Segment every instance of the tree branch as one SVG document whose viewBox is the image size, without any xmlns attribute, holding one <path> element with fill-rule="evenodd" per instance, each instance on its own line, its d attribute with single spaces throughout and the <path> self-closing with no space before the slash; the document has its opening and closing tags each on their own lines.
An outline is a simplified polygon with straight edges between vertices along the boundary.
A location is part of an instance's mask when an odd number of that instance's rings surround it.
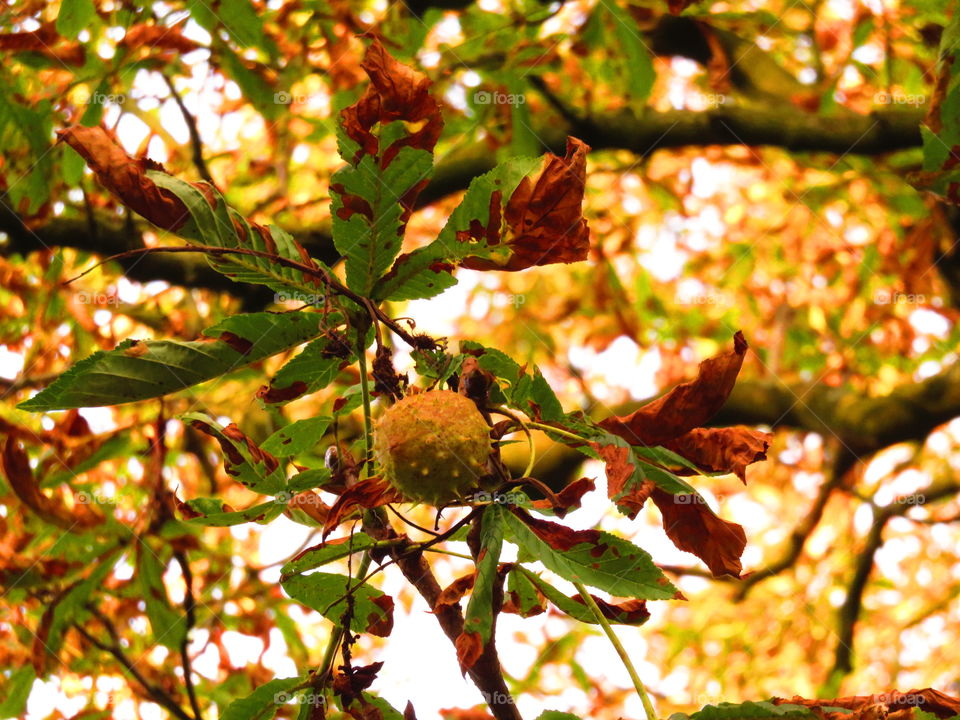
<svg viewBox="0 0 960 720">
<path fill-rule="evenodd" d="M 928 488 L 917 494 L 896 499 L 884 507 L 874 507 L 874 518 L 863 549 L 858 556 L 854 571 L 844 603 L 839 612 L 838 619 L 838 637 L 833 668 L 830 674 L 831 678 L 841 677 L 850 673 L 853 668 L 853 651 L 855 627 L 861 613 L 867 582 L 872 571 L 876 554 L 883 544 L 883 531 L 891 518 L 904 515 L 911 507 L 939 500 L 957 494 L 960 490 L 960 483 L 949 483 L 938 488 Z"/>
</svg>

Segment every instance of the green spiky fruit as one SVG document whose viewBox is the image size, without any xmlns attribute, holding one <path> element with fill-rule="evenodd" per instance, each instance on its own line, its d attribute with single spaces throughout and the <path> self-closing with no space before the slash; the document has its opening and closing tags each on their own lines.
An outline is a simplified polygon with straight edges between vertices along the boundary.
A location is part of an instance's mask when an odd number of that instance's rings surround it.
<svg viewBox="0 0 960 720">
<path fill-rule="evenodd" d="M 442 390 L 408 396 L 388 409 L 376 425 L 374 436 L 377 459 L 386 479 L 409 500 L 438 506 L 461 498 L 477 487 L 479 478 L 484 474 L 487 460 L 491 450 L 490 428 L 472 401 L 454 392 Z"/>
</svg>

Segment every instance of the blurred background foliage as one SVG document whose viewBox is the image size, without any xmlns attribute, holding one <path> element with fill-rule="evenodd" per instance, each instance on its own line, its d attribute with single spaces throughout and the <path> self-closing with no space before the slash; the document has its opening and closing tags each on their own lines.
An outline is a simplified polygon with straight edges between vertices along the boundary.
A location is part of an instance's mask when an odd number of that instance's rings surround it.
<svg viewBox="0 0 960 720">
<path fill-rule="evenodd" d="M 700 486 L 723 515 L 747 528 L 746 579 L 723 583 L 656 537 L 654 509 L 629 522 L 598 502 L 570 518 L 574 524 L 613 528 L 665 559 L 689 603 L 655 604 L 647 626 L 620 630 L 664 715 L 710 703 L 795 695 L 826 697 L 929 686 L 960 694 L 960 569 L 958 304 L 960 300 L 960 214 L 906 180 L 923 167 L 920 125 L 935 94 L 939 42 L 953 5 L 936 0 L 672 1 L 411 0 L 403 2 L 236 0 L 137 3 L 118 0 L 24 1 L 0 8 L 0 391 L 0 431 L 22 440 L 49 498 L 108 517 L 106 529 L 67 533 L 24 508 L 7 485 L 0 485 L 0 716 L 23 713 L 28 693 L 35 717 L 68 717 L 86 709 L 120 717 L 158 717 L 150 687 L 182 697 L 181 658 L 148 623 L 143 598 L 151 588 L 130 532 L 152 545 L 171 602 L 184 603 L 186 557 L 197 618 L 190 648 L 200 693 L 222 704 L 319 659 L 329 628 L 277 588 L 278 567 L 317 531 L 281 516 L 272 525 L 198 529 L 170 543 L 162 530 L 175 511 L 168 499 L 216 495 L 235 508 L 248 506 L 252 495 L 225 476 L 212 441 L 166 418 L 193 408 L 236 423 L 255 440 L 265 439 L 281 420 L 259 404 L 254 393 L 286 358 L 278 357 L 156 403 L 35 416 L 13 408 L 82 357 L 131 337 L 196 339 L 202 329 L 235 312 L 296 307 L 297 303 L 231 282 L 188 255 L 146 255 L 106 265 L 68 286 L 63 282 L 115 252 L 176 242 L 121 209 L 54 133 L 70 124 L 106 125 L 130 153 L 149 157 L 184 179 L 210 178 L 244 216 L 280 224 L 328 263 L 338 260 L 329 237 L 328 178 L 337 167 L 334 116 L 363 90 L 362 33 L 377 34 L 397 57 L 424 70 L 443 102 L 446 131 L 437 148 L 437 171 L 407 232 L 410 249 L 432 239 L 471 178 L 505 157 L 561 150 L 568 132 L 591 144 L 585 210 L 592 232 L 590 261 L 511 274 L 459 272 L 460 284 L 439 299 L 389 307 L 428 332 L 482 342 L 539 365 L 569 410 L 621 412 L 687 378 L 741 328 L 753 349 L 719 423 L 768 426 L 777 430 L 769 462 L 751 466 L 745 488 L 733 475 L 709 479 Z M 540 617 L 501 626 L 501 652 L 525 712 L 557 706 L 599 719 L 641 714 L 627 679 L 599 637 L 558 617 Z M 364 638 L 358 650 L 388 662 L 375 688 L 401 708 L 406 693 L 423 714 L 480 700 L 458 677 L 451 648 L 438 644 L 419 668 L 388 672 L 421 638 L 401 632 L 386 642 Z M 542 441 L 535 475 L 556 482 L 603 472 Z M 321 415 L 355 377 L 282 409 L 288 419 Z M 415 620 L 423 611 L 407 589 L 397 597 Z M 305 462 L 321 465 L 332 431 Z M 438 676 L 463 697 L 454 702 L 436 688 Z M 439 575 L 450 582 L 462 567 L 453 557 Z M 135 658 L 140 680 L 123 669 L 121 657 Z M 39 699 L 38 675 L 59 700 Z M 357 430 L 345 423 L 336 433 L 348 442 Z M 383 587 L 401 588 L 388 571 Z"/>
</svg>

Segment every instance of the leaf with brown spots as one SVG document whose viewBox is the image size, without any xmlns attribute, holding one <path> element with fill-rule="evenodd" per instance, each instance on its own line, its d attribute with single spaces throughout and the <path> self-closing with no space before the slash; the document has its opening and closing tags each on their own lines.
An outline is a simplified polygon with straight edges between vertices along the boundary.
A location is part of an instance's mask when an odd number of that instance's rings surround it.
<svg viewBox="0 0 960 720">
<path fill-rule="evenodd" d="M 464 614 L 464 629 L 457 641 L 458 658 L 464 671 L 472 667 L 482 653 L 482 649 L 493 640 L 496 617 L 501 602 L 503 577 L 498 571 L 505 529 L 503 519 L 507 512 L 501 505 L 491 504 L 485 508 L 473 528 L 479 538 L 476 554 L 476 574 L 472 592 Z M 481 646 L 478 652 L 477 643 Z"/>
<path fill-rule="evenodd" d="M 537 558 L 551 571 L 572 582 L 582 582 L 617 596 L 644 599 L 670 599 L 676 597 L 678 592 L 653 562 L 649 554 L 626 540 L 605 532 L 594 530 L 574 530 L 560 524 L 532 517 L 519 508 L 503 513 L 509 539 L 532 557 Z"/>
<path fill-rule="evenodd" d="M 163 340 L 127 340 L 111 351 L 99 351 L 77 363 L 40 393 L 19 405 L 24 410 L 41 411 L 120 404 L 159 397 L 226 374 L 268 357 L 291 349 L 321 334 L 320 316 L 313 313 L 264 313 L 235 314 L 203 332 L 208 339 L 191 341 Z M 224 334 L 231 339 L 231 343 L 224 341 Z"/>
<path fill-rule="evenodd" d="M 214 268 L 233 280 L 266 285 L 277 292 L 287 295 L 313 296 L 322 292 L 322 283 L 317 274 L 330 271 L 311 258 L 305 249 L 287 233 L 275 226 L 265 227 L 248 221 L 228 206 L 216 188 L 205 182 L 188 183 L 169 175 L 160 164 L 144 158 L 131 158 L 107 131 L 99 127 L 74 126 L 59 132 L 59 141 L 66 143 L 85 159 L 99 182 L 125 205 L 159 227 L 176 233 L 191 243 L 209 247 L 252 250 L 265 255 L 208 255 L 207 259 Z M 274 257 L 282 257 L 288 264 L 277 262 Z"/>
<path fill-rule="evenodd" d="M 657 488 L 652 492 L 652 498 L 661 512 L 663 525 L 668 536 L 679 549 L 692 553 L 704 561 L 716 578 L 725 575 L 739 577 L 742 570 L 741 557 L 746 544 L 745 532 L 739 524 L 724 520 L 715 515 L 697 494 L 672 494 Z"/>
<path fill-rule="evenodd" d="M 286 472 L 274 456 L 262 450 L 234 424 L 222 427 L 207 415 L 200 413 L 186 413 L 180 417 L 181 421 L 214 438 L 219 443 L 223 456 L 225 472 L 256 493 L 275 495 L 286 487 Z"/>
<path fill-rule="evenodd" d="M 374 289 L 374 298 L 399 300 L 431 297 L 456 283 L 451 273 L 456 265 L 478 270 L 516 271 L 539 265 L 576 262 L 588 258 L 589 231 L 582 213 L 587 146 L 575 138 L 569 138 L 565 158 L 548 153 L 543 160 L 523 157 L 512 158 L 473 180 L 460 204 L 453 212 L 437 239 L 431 244 L 401 256 Z"/>
<path fill-rule="evenodd" d="M 582 622 L 599 624 L 591 609 L 587 607 L 582 597 L 578 595 L 570 597 L 548 583 L 535 573 L 518 565 L 515 571 L 526 579 L 533 587 L 562 612 Z M 640 625 L 646 622 L 650 616 L 645 600 L 629 599 L 618 601 L 610 601 L 591 595 L 604 617 L 615 624 Z"/>
<path fill-rule="evenodd" d="M 370 78 L 370 84 L 359 100 L 341 112 L 338 134 L 341 156 L 349 164 L 331 177 L 333 234 L 336 247 L 346 257 L 346 285 L 366 297 L 389 268 L 400 251 L 403 235 L 417 196 L 428 181 L 433 164 L 432 152 L 443 126 L 439 105 L 430 93 L 431 84 L 427 76 L 397 62 L 376 39 L 368 49 L 362 66 Z"/>
<path fill-rule="evenodd" d="M 281 585 L 289 596 L 337 624 L 341 623 L 348 608 L 352 608 L 349 627 L 357 632 L 367 632 L 382 637 L 387 637 L 393 629 L 393 598 L 365 583 L 358 586 L 359 580 L 342 575 L 316 572 L 308 575 L 295 574 L 281 579 Z M 347 603 L 347 594 L 352 594 L 352 603 Z"/>
<path fill-rule="evenodd" d="M 664 445 L 695 428 L 703 426 L 725 403 L 734 385 L 748 346 L 743 334 L 738 331 L 734 337 L 734 349 L 703 361 L 700 365 L 698 375 L 695 380 L 679 385 L 663 396 L 646 404 L 628 416 L 607 418 L 599 423 L 602 428 L 625 439 L 632 445 Z"/>
<path fill-rule="evenodd" d="M 586 260 L 589 248 L 589 228 L 582 214 L 585 180 L 587 145 L 576 138 L 568 137 L 565 157 L 548 154 L 543 168 L 536 182 L 527 177 L 520 181 L 506 205 L 503 214 L 506 230 L 502 242 L 510 251 L 505 257 L 486 258 L 468 257 L 461 263 L 463 267 L 478 270 L 497 270 L 516 271 L 535 266 L 559 263 L 570 263 Z M 487 231 L 487 245 L 493 244 Z"/>
</svg>

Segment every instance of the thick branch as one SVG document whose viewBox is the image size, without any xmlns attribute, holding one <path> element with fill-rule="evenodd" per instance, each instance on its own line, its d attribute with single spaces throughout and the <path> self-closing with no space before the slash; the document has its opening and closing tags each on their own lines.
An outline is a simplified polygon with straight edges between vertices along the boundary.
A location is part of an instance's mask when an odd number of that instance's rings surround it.
<svg viewBox="0 0 960 720">
<path fill-rule="evenodd" d="M 454 646 L 464 627 L 464 620 L 459 604 L 438 604 L 442 589 L 435 577 L 429 564 L 420 552 L 414 553 L 399 548 L 393 550 L 391 554 L 404 576 L 417 590 L 432 610 L 445 635 Z M 482 694 L 496 720 L 523 720 L 506 684 L 494 642 L 489 642 L 483 653 L 468 671 L 471 678 Z M 379 538 L 386 538 L 394 533 L 387 524 L 367 526 L 368 532 Z"/>
</svg>

